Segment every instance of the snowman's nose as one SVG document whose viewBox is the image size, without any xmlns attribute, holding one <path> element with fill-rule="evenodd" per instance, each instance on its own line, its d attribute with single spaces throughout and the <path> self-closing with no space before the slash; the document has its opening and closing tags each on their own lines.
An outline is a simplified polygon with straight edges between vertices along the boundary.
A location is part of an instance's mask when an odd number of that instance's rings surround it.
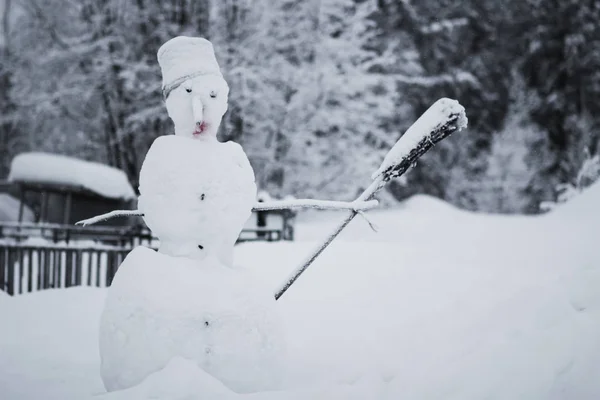
<svg viewBox="0 0 600 400">
<path fill-rule="evenodd" d="M 192 105 L 194 121 L 196 125 L 196 126 L 200 126 L 202 124 L 203 120 L 203 105 L 201 101 L 198 97 L 193 97 L 192 100 Z"/>
</svg>

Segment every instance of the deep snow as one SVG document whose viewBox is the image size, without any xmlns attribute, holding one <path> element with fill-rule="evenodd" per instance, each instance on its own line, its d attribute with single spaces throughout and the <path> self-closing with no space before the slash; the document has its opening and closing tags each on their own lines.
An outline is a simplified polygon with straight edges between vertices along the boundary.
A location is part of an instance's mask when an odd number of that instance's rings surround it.
<svg viewBox="0 0 600 400">
<path fill-rule="evenodd" d="M 598 249 L 600 185 L 595 185 L 582 195 L 548 215 L 537 217 L 486 215 L 460 211 L 440 201 L 424 196 L 414 197 L 394 211 L 375 211 L 368 214 L 380 231 L 372 233 L 365 222 L 357 218 L 279 301 L 288 340 L 288 377 L 285 391 L 237 395 L 184 360 L 174 360 L 168 367 L 131 390 L 94 397 L 98 399 L 196 398 L 315 399 L 599 399 L 600 395 L 600 255 Z M 83 399 L 103 391 L 100 379 L 97 330 L 105 289 L 75 288 L 14 297 L 0 296 L 0 391 L 3 399 Z M 336 213 L 312 212 L 299 216 L 296 243 L 248 243 L 236 247 L 235 262 L 255 271 L 266 285 L 277 286 L 306 254 L 343 217 Z M 191 392 L 197 397 L 184 397 Z"/>
<path fill-rule="evenodd" d="M 285 364 L 285 349 L 279 314 L 279 308 L 270 292 L 270 288 L 254 280 L 253 274 L 225 266 L 211 255 L 199 261 L 181 257 L 171 257 L 144 247 L 137 247 L 125 258 L 113 280 L 101 318 L 100 339 L 101 373 L 107 391 L 121 390 L 138 385 L 149 375 L 164 368 L 174 356 L 181 356 L 193 361 L 208 373 L 237 392 L 254 392 L 277 387 Z"/>
</svg>

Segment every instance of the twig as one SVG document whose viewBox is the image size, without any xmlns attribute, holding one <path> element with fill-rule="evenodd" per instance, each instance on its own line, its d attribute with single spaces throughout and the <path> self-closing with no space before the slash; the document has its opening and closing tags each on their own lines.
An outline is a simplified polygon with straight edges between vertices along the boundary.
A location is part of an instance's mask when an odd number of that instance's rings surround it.
<svg viewBox="0 0 600 400">
<path fill-rule="evenodd" d="M 364 201 L 343 202 L 339 201 L 329 201 L 306 199 L 296 199 L 292 200 L 272 201 L 256 203 L 252 211 L 261 211 L 287 209 L 295 209 L 308 208 L 324 210 L 344 210 L 365 211 L 377 207 L 378 203 L 378 200 Z"/>
<path fill-rule="evenodd" d="M 277 301 L 298 278 L 330 244 L 339 234 L 359 213 L 358 211 L 351 211 L 341 224 L 332 232 L 320 246 L 313 251 L 309 256 L 289 277 L 281 287 L 275 292 L 275 298 Z M 368 200 L 372 197 L 385 185 L 382 176 L 378 176 L 363 193 L 360 197 L 365 200 Z"/>
<path fill-rule="evenodd" d="M 335 201 L 329 201 L 306 199 L 296 199 L 292 200 L 274 201 L 256 203 L 251 211 L 267 211 L 272 210 L 295 209 L 308 208 L 326 210 L 340 210 L 344 211 L 349 210 L 358 211 L 362 212 L 376 207 L 378 204 L 378 200 L 345 202 Z M 76 222 L 76 225 L 87 226 L 118 217 L 133 216 L 144 216 L 143 212 L 139 210 L 116 210 L 87 219 Z"/>
<path fill-rule="evenodd" d="M 79 221 L 74 224 L 84 226 L 95 224 L 99 222 L 108 220 L 116 217 L 135 216 L 144 216 L 143 212 L 136 210 L 116 210 L 100 215 L 87 219 Z"/>
</svg>

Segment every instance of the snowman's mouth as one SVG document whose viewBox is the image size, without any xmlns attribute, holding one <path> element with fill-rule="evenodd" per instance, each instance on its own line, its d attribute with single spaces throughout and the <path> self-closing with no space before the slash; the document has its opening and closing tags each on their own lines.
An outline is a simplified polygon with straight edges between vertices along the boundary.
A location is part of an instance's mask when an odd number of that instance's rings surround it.
<svg viewBox="0 0 600 400">
<path fill-rule="evenodd" d="M 206 122 L 202 122 L 201 124 L 197 125 L 193 133 L 194 137 L 196 137 L 202 134 L 206 131 L 208 126 L 207 126 Z"/>
</svg>

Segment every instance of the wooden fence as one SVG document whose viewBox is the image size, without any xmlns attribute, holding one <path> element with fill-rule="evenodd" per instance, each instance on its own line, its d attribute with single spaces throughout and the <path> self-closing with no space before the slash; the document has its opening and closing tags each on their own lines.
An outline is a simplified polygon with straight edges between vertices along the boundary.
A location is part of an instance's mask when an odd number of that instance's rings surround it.
<svg viewBox="0 0 600 400">
<path fill-rule="evenodd" d="M 105 244 L 117 246 L 134 246 L 140 244 L 150 244 L 154 239 L 150 231 L 146 228 L 126 226 L 81 226 L 46 223 L 38 223 L 0 222 L 0 238 L 15 241 L 21 241 L 31 238 L 41 238 L 48 242 L 57 243 L 67 243 L 86 240 L 89 241 L 99 241 Z"/>
<path fill-rule="evenodd" d="M 127 254 L 131 251 L 131 247 L 104 246 L 96 247 L 77 247 L 61 245 L 52 245 L 44 246 L 15 243 L 0 245 L 0 289 L 11 295 L 26 293 L 51 288 L 64 288 L 83 285 L 99 287 L 105 287 L 109 286 L 119 266 Z"/>
<path fill-rule="evenodd" d="M 154 248 L 157 244 L 149 230 L 136 227 L 106 227 L 100 226 L 84 227 L 45 223 L 22 223 L 0 222 L 0 289 L 11 295 L 26 293 L 51 288 L 67 288 L 73 286 L 109 287 L 119 266 L 130 251 L 138 245 L 143 245 Z M 293 240 L 293 213 L 276 210 L 256 214 L 256 218 L 250 218 L 236 242 Z"/>
</svg>

